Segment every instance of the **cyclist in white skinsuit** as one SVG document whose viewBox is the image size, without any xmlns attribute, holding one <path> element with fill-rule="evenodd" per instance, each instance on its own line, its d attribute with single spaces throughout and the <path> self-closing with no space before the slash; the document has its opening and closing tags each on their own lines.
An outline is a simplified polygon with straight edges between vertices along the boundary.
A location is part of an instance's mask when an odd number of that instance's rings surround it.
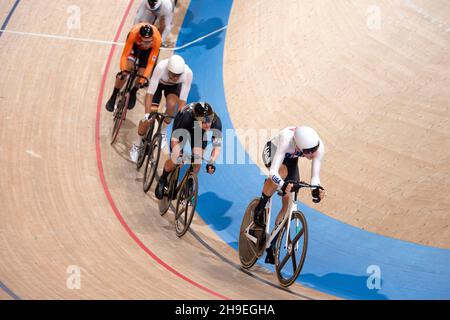
<svg viewBox="0 0 450 320">
<path fill-rule="evenodd" d="M 149 87 L 147 92 L 150 96 L 149 98 L 153 106 L 158 107 L 160 101 L 155 101 L 158 89 L 163 90 L 165 85 L 166 89 L 169 86 L 179 87 L 179 97 L 178 110 L 181 110 L 186 104 L 192 83 L 193 79 L 193 72 L 187 64 L 184 64 L 184 68 L 179 77 L 176 77 L 176 73 L 174 78 L 170 73 L 169 68 L 169 62 L 172 59 L 166 59 L 159 62 L 156 66 L 150 81 Z"/>
<path fill-rule="evenodd" d="M 166 99 L 166 113 L 171 116 L 175 115 L 177 104 L 180 111 L 186 105 L 188 96 L 190 91 L 193 79 L 193 72 L 180 55 L 172 55 L 169 59 L 161 60 L 156 66 L 152 75 L 145 100 L 145 118 L 139 123 L 138 132 L 138 140 L 134 143 L 130 152 L 130 157 L 134 163 L 138 157 L 138 152 L 142 143 L 142 137 L 147 132 L 149 124 L 150 113 L 157 111 L 162 98 L 163 93 Z M 167 126 L 171 122 L 171 118 L 166 118 L 165 123 L 162 128 L 163 139 L 161 148 L 165 148 L 167 144 L 166 132 Z"/>
<path fill-rule="evenodd" d="M 173 13 L 174 9 L 173 5 L 172 0 L 143 0 L 136 14 L 134 21 L 135 25 L 139 23 L 144 22 L 154 25 L 159 17 L 159 25 L 158 29 L 162 35 L 162 39 L 163 45 L 166 44 L 167 37 L 170 33 L 172 28 Z"/>
<path fill-rule="evenodd" d="M 299 127 L 288 127 L 284 129 L 275 137 L 265 145 L 263 152 L 263 160 L 266 167 L 270 168 L 269 179 L 266 180 L 260 200 L 254 212 L 254 221 L 256 225 L 264 228 L 264 209 L 268 201 L 278 188 L 284 193 L 282 200 L 282 207 L 276 219 L 276 224 L 280 223 L 289 205 L 289 196 L 288 194 L 293 186 L 292 182 L 300 182 L 298 166 L 298 158 L 304 157 L 312 161 L 311 174 L 311 185 L 315 185 L 320 186 L 320 172 L 321 164 L 325 151 L 324 144 L 314 129 L 304 126 Z M 274 263 L 274 248 L 277 238 L 271 242 L 271 247 L 267 250 L 266 263 Z M 320 202 L 325 192 L 316 187 L 312 191 L 313 201 L 316 203 Z"/>
</svg>

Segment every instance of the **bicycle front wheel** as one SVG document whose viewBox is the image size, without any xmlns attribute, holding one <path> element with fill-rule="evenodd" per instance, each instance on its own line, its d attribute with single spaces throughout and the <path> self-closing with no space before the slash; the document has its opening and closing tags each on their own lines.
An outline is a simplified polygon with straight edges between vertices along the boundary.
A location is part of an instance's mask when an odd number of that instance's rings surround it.
<svg viewBox="0 0 450 320">
<path fill-rule="evenodd" d="M 145 161 L 146 157 L 148 154 L 148 150 L 151 144 L 153 135 L 154 127 L 154 121 L 153 121 L 147 131 L 144 141 L 143 148 L 140 150 L 138 159 L 136 163 L 136 167 L 138 171 L 142 166 Z"/>
<path fill-rule="evenodd" d="M 143 186 L 143 190 L 146 194 L 151 187 L 154 180 L 160 159 L 161 149 L 162 136 L 158 134 L 154 137 L 150 146 L 146 149 L 147 156 L 144 174 Z"/>
<path fill-rule="evenodd" d="M 276 246 L 275 267 L 279 283 L 283 287 L 288 287 L 294 283 L 301 271 L 306 257 L 308 240 L 308 231 L 306 219 L 303 213 L 299 211 L 294 211 L 292 214 L 289 230 L 287 230 L 288 223 L 286 222 L 280 233 Z"/>
<path fill-rule="evenodd" d="M 177 196 L 177 200 L 175 214 L 175 227 L 177 237 L 182 237 L 188 230 L 193 218 L 195 212 L 198 195 L 198 179 L 196 174 L 190 171 L 187 179 L 183 179 L 183 183 L 180 187 L 180 189 Z"/>
<path fill-rule="evenodd" d="M 113 128 L 111 136 L 111 140 L 110 145 L 114 144 L 116 140 L 121 127 L 126 118 L 127 108 L 129 101 L 129 95 L 128 93 L 126 94 L 122 94 L 113 115 Z"/>
</svg>

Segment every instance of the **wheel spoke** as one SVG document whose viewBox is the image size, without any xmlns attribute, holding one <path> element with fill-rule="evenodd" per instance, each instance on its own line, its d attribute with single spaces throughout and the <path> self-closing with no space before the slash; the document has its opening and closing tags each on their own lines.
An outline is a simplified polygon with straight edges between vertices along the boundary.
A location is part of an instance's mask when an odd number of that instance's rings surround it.
<svg viewBox="0 0 450 320">
<path fill-rule="evenodd" d="M 293 247 L 293 243 L 291 243 L 292 248 L 291 253 L 293 268 L 293 272 L 295 275 L 295 273 L 297 266 L 295 251 Z"/>
<path fill-rule="evenodd" d="M 286 254 L 286 255 L 283 259 L 279 265 L 279 269 L 281 270 L 285 265 L 287 261 L 288 261 L 290 257 L 289 254 Z"/>
<path fill-rule="evenodd" d="M 254 243 L 249 239 L 246 237 L 245 236 L 247 243 L 247 249 L 248 247 L 250 252 L 251 251 L 253 255 L 258 255 L 257 249 L 255 243 Z"/>
<path fill-rule="evenodd" d="M 183 212 L 183 226 L 186 226 L 187 225 L 188 217 L 188 208 L 186 205 Z"/>
</svg>

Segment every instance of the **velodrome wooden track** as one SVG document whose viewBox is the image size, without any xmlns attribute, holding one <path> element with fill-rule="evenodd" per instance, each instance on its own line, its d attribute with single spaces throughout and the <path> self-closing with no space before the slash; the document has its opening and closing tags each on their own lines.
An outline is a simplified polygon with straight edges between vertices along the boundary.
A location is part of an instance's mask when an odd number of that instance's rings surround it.
<svg viewBox="0 0 450 320">
<path fill-rule="evenodd" d="M 128 150 L 134 136 L 136 121 L 143 116 L 140 106 L 131 112 L 125 127 L 123 138 L 113 149 L 108 143 L 111 115 L 100 109 L 99 141 L 96 145 L 96 120 L 98 100 L 111 46 L 105 44 L 4 33 L 1 38 L 0 58 L 2 62 L 0 103 L 1 133 L 1 188 L 0 263 L 1 299 L 11 298 L 11 292 L 23 299 L 278 299 L 321 299 L 329 296 L 295 285 L 289 292 L 277 288 L 275 276 L 263 270 L 255 270 L 252 277 L 239 269 L 237 255 L 197 218 L 192 227 L 195 233 L 178 240 L 175 234 L 172 214 L 161 219 L 153 196 L 143 196 L 141 176 L 128 160 Z M 17 6 L 7 30 L 32 33 L 60 35 L 79 38 L 113 41 L 129 1 L 97 0 L 24 1 Z M 81 30 L 67 30 L 67 8 L 74 4 L 81 8 Z M 81 267 L 81 290 L 67 289 L 67 268 L 72 265 Z M 106 79 L 104 95 L 110 94 L 121 48 L 116 48 Z M 134 2 L 118 40 L 123 42 L 139 3 Z M 14 1 L 1 1 L 1 15 L 6 17 Z M 188 1 L 182 1 L 176 22 L 179 26 Z"/>
<path fill-rule="evenodd" d="M 172 214 L 160 218 L 153 195 L 144 196 L 141 189 L 141 176 L 128 161 L 128 150 L 134 138 L 135 126 L 142 114 L 139 106 L 130 113 L 122 138 L 114 149 L 108 143 L 110 116 L 102 108 L 97 118 L 98 99 L 102 97 L 102 77 L 107 69 L 104 94 L 109 96 L 121 49 L 117 47 L 108 66 L 111 45 L 6 33 L 0 37 L 1 74 L 0 79 L 0 171 L 0 262 L 1 299 L 11 299 L 11 292 L 23 299 L 305 299 L 322 299 L 331 297 L 296 284 L 289 292 L 277 289 L 275 277 L 259 268 L 251 276 L 239 270 L 236 252 L 226 245 L 197 217 L 190 232 L 181 240 L 174 235 Z M 450 248 L 449 219 L 449 114 L 448 110 L 450 79 L 449 36 L 449 4 L 444 0 L 380 2 L 382 21 L 380 31 L 367 31 L 366 14 L 370 1 L 319 1 L 309 2 L 275 1 L 235 1 L 229 24 L 224 69 L 228 105 L 236 128 L 246 128 L 249 119 L 259 127 L 279 128 L 294 123 L 307 122 L 318 129 L 327 143 L 327 155 L 322 174 L 323 183 L 329 191 L 327 199 L 318 209 L 342 221 L 382 234 L 429 245 Z M 22 0 L 8 24 L 8 30 L 112 41 L 127 9 L 128 1 L 88 0 Z M 78 5 L 82 11 L 81 30 L 67 30 L 67 7 Z M 66 283 L 69 265 L 81 266 L 81 290 L 68 290 Z M 137 8 L 137 1 L 132 7 L 118 40 L 123 42 Z M 6 17 L 14 1 L 8 0 L 0 3 L 0 15 Z M 253 117 L 256 106 L 273 111 Z M 181 1 L 180 16 L 189 2 Z M 383 217 L 375 214 L 380 207 Z M 309 46 L 299 44 L 304 39 Z M 286 72 L 280 66 L 290 66 Z"/>
</svg>

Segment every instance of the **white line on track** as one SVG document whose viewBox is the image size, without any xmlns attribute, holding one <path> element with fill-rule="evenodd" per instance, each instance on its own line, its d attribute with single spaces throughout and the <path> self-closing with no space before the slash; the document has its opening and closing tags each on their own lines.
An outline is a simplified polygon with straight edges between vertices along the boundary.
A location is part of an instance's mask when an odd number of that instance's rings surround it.
<svg viewBox="0 0 450 320">
<path fill-rule="evenodd" d="M 33 157 L 41 159 L 42 157 L 38 154 L 34 152 L 31 150 L 26 150 L 26 153 L 32 156 Z"/>
<path fill-rule="evenodd" d="M 35 33 L 25 32 L 10 30 L 0 30 L 1 33 L 7 33 L 19 35 L 30 36 L 45 38 L 72 41 L 86 42 L 90 43 L 110 45 L 124 46 L 126 44 L 122 42 L 105 41 L 103 40 L 97 40 L 85 38 L 80 38 L 58 35 L 47 34 L 39 33 Z M 227 29 L 227 25 L 223 27 L 218 29 L 194 40 L 179 47 L 171 48 L 167 48 L 161 47 L 161 50 L 165 50 L 169 51 L 171 50 L 176 51 L 187 47 L 224 30 Z"/>
</svg>

